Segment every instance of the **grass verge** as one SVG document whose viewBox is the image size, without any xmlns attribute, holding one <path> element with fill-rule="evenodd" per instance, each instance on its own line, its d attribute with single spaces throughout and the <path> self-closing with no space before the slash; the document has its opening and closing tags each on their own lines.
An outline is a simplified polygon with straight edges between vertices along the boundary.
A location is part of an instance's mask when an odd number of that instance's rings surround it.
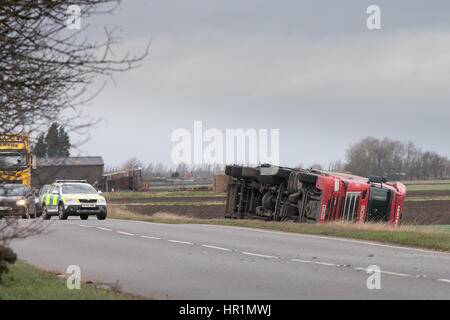
<svg viewBox="0 0 450 320">
<path fill-rule="evenodd" d="M 80 290 L 69 290 L 66 285 L 66 279 L 59 277 L 54 273 L 43 271 L 29 264 L 19 261 L 9 266 L 10 272 L 3 276 L 0 286 L 0 298 L 3 300 L 127 300 L 136 298 L 134 296 L 122 293 L 117 290 L 100 288 L 92 284 L 82 283 Z"/>
<path fill-rule="evenodd" d="M 338 223 L 316 224 L 306 224 L 291 222 L 268 222 L 256 220 L 214 219 L 201 219 L 197 218 L 180 216 L 169 213 L 160 213 L 150 216 L 134 213 L 122 208 L 115 208 L 108 213 L 109 218 L 144 221 L 161 223 L 184 224 L 188 223 L 195 224 L 204 224 L 234 226 L 273 230 L 280 231 L 306 234 L 328 236 L 343 237 L 353 239 L 367 240 L 379 242 L 419 248 L 430 249 L 439 251 L 450 252 L 450 233 L 448 229 L 436 229 L 419 226 L 403 226 L 395 228 L 385 224 L 358 224 Z"/>
</svg>

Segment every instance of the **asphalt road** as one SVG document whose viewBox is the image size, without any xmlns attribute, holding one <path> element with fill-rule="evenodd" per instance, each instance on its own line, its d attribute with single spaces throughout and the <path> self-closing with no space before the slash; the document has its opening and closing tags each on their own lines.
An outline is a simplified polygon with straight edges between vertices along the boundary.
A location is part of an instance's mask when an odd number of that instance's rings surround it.
<svg viewBox="0 0 450 320">
<path fill-rule="evenodd" d="M 450 299 L 450 254 L 378 244 L 369 242 L 233 227 L 205 225 L 174 225 L 109 219 L 105 221 L 98 221 L 95 217 L 83 222 L 76 217 L 63 222 L 53 218 L 49 223 L 46 233 L 23 240 L 15 240 L 11 245 L 21 259 L 43 268 L 64 273 L 68 265 L 78 265 L 81 269 L 82 280 L 115 285 L 128 292 L 158 299 L 379 299 Z M 366 273 L 366 267 L 376 264 L 381 269 L 380 278 L 381 289 L 368 290 L 366 282 L 371 275 Z"/>
</svg>

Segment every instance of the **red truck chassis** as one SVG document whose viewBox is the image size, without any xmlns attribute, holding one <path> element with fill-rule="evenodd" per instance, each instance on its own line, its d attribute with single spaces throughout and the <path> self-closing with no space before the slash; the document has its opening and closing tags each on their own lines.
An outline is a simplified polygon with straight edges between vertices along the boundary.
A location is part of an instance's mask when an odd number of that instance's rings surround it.
<svg viewBox="0 0 450 320">
<path fill-rule="evenodd" d="M 311 169 L 294 169 L 268 165 L 263 165 L 255 168 L 236 166 L 226 166 L 225 173 L 230 177 L 225 214 L 227 218 L 244 218 L 280 221 L 291 221 L 321 223 L 332 221 L 341 221 L 358 223 L 373 222 L 384 222 L 397 226 L 401 221 L 401 214 L 406 193 L 406 188 L 400 181 L 390 185 L 384 177 L 374 176 L 366 178 L 348 174 L 322 171 Z"/>
</svg>

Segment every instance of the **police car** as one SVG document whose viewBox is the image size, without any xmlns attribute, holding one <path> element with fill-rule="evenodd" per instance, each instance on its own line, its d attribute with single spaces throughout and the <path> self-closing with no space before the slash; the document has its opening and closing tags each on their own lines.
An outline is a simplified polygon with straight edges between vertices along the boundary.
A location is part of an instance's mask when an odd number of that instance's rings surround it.
<svg viewBox="0 0 450 320">
<path fill-rule="evenodd" d="M 99 220 L 106 220 L 107 212 L 106 199 L 98 193 L 93 187 L 84 180 L 58 180 L 51 185 L 49 190 L 42 198 L 42 217 L 47 220 L 56 215 L 62 220 L 66 220 L 70 216 L 79 216 L 83 220 L 87 220 L 89 215 L 96 215 Z"/>
</svg>

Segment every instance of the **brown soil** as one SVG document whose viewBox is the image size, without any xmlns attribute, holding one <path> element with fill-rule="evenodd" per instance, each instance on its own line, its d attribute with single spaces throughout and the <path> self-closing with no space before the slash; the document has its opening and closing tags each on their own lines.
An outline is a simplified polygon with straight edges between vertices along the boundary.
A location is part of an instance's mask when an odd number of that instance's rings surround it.
<svg viewBox="0 0 450 320">
<path fill-rule="evenodd" d="M 403 211 L 402 224 L 450 224 L 450 200 L 433 200 L 429 201 L 405 201 Z"/>
<path fill-rule="evenodd" d="M 429 197 L 446 196 L 450 196 L 450 190 L 416 190 L 412 191 L 408 191 L 406 196 L 406 200 L 408 200 L 408 197 Z"/>
<path fill-rule="evenodd" d="M 406 186 L 421 185 L 447 185 L 450 183 L 446 182 L 432 182 L 428 183 L 429 182 L 425 183 L 416 183 L 406 184 Z"/>
</svg>

